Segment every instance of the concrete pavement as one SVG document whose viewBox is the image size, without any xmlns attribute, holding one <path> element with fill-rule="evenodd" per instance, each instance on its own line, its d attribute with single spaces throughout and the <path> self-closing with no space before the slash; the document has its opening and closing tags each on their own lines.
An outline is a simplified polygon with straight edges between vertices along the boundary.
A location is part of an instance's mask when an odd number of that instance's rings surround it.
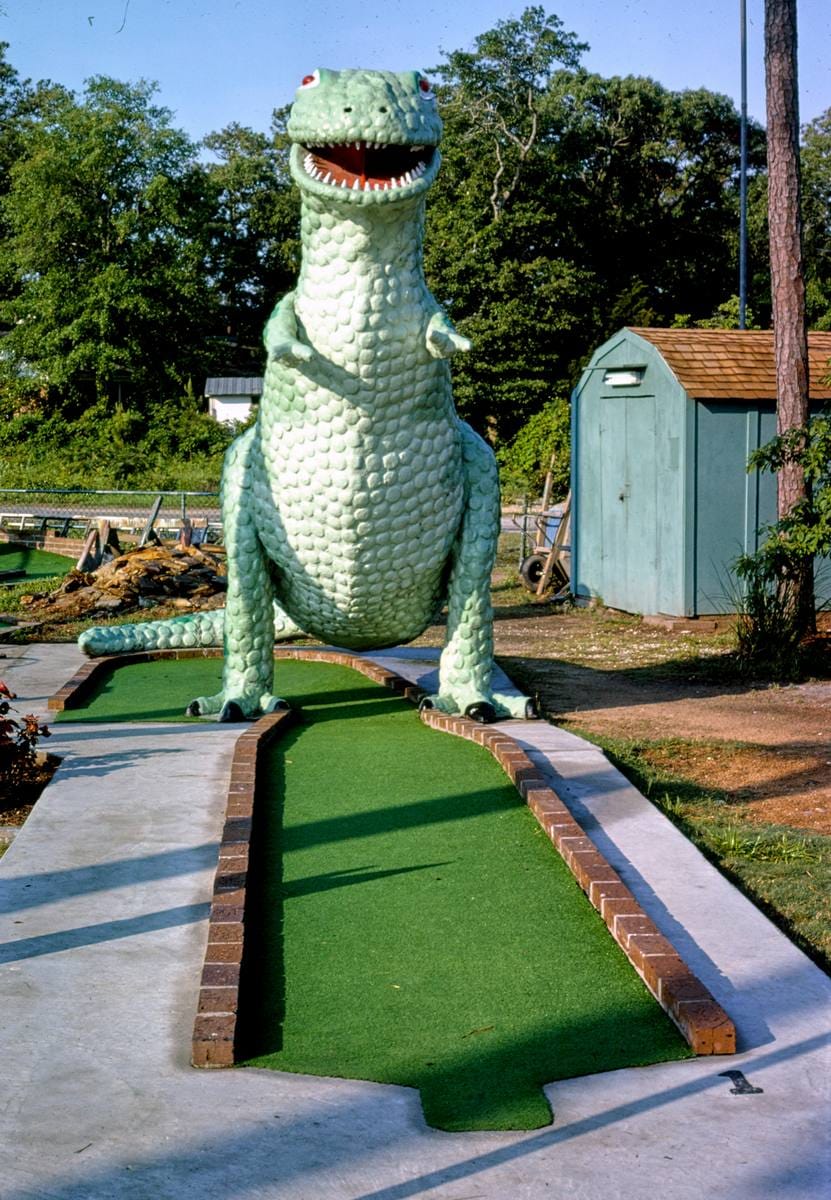
<svg viewBox="0 0 831 1200">
<path fill-rule="evenodd" d="M 738 1025 L 741 1053 L 731 1059 L 706 1059 L 621 1071 L 550 1085 L 555 1125 L 532 1133 L 445 1134 L 425 1127 L 417 1094 L 405 1088 L 250 1070 L 196 1071 L 188 1065 L 189 1045 L 229 763 L 238 726 L 58 725 L 50 746 L 65 762 L 0 865 L 0 1194 L 4 1200 L 204 1199 L 335 1200 L 607 1198 L 638 1200 L 656 1193 L 673 1200 L 706 1196 L 737 1200 L 819 1197 L 831 1191 L 831 1052 L 831 983 L 588 744 L 545 723 L 506 725 L 554 782 L 647 911 Z M 37 710 L 82 660 L 73 646 L 7 646 L 0 675 Z M 422 684 L 434 667 L 428 651 L 401 650 L 374 657 Z M 740 1070 L 758 1092 L 735 1094 L 727 1070 Z"/>
</svg>

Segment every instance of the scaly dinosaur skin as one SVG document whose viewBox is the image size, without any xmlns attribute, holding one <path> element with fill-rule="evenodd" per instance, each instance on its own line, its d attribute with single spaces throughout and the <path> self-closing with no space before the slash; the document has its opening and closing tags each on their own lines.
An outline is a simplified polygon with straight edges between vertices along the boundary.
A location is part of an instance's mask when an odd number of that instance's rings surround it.
<svg viewBox="0 0 831 1200">
<path fill-rule="evenodd" d="M 440 659 L 439 691 L 425 702 L 447 713 L 463 712 L 483 721 L 531 714 L 528 698 L 492 692 L 492 615 L 488 587 L 501 523 L 497 471 L 491 449 L 454 413 L 448 358 L 471 344 L 457 333 L 426 287 L 421 263 L 425 195 L 438 172 L 441 124 L 429 84 L 418 72 L 320 71 L 305 79 L 289 118 L 291 173 L 302 194 L 302 264 L 296 290 L 279 301 L 264 330 L 267 364 L 258 419 L 229 449 L 222 473 L 222 512 L 229 563 L 226 610 L 130 626 L 87 629 L 78 642 L 91 655 L 145 648 L 219 644 L 224 632 L 225 662 L 222 692 L 195 700 L 188 711 L 230 721 L 272 710 L 285 703 L 272 693 L 273 640 L 302 631 L 337 645 L 362 650 L 394 646 L 418 637 L 448 600 L 447 640 Z"/>
</svg>

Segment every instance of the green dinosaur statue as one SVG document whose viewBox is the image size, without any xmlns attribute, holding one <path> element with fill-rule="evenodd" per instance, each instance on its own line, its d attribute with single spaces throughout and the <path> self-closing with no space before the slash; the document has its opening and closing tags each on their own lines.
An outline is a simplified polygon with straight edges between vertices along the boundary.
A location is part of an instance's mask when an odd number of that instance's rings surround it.
<svg viewBox="0 0 831 1200">
<path fill-rule="evenodd" d="M 438 692 L 423 703 L 483 721 L 534 714 L 527 697 L 492 691 L 492 617 L 489 583 L 501 521 L 497 472 L 491 449 L 454 413 L 448 358 L 470 347 L 435 301 L 423 280 L 422 249 L 425 197 L 439 169 L 441 125 L 430 83 L 420 72 L 318 71 L 302 80 L 288 124 L 291 172 L 302 196 L 302 263 L 296 290 L 280 299 L 264 330 L 267 364 L 257 422 L 231 444 L 222 471 L 222 514 L 229 563 L 226 609 L 155 622 L 84 631 L 78 643 L 90 655 L 156 648 L 225 644 L 222 692 L 193 700 L 188 712 L 237 721 L 284 705 L 273 693 L 273 641 L 301 632 L 356 651 L 389 647 L 418 638 L 447 600 L 447 637 L 440 661 Z"/>
</svg>

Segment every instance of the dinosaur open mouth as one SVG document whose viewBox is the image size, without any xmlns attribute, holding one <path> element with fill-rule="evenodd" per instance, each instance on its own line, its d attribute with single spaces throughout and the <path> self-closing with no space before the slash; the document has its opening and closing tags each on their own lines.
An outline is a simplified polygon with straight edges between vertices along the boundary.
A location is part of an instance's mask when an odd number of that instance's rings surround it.
<svg viewBox="0 0 831 1200">
<path fill-rule="evenodd" d="M 335 187 L 354 190 L 389 190 L 415 183 L 427 170 L 434 156 L 435 147 L 427 145 L 398 145 L 359 141 L 347 144 L 321 144 L 304 149 L 303 160 L 306 173 L 316 180 Z"/>
</svg>

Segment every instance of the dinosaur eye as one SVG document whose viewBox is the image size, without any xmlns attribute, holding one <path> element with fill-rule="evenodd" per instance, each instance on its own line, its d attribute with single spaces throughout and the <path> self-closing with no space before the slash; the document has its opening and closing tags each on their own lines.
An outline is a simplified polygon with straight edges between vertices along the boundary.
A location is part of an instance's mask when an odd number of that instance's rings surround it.
<svg viewBox="0 0 831 1200">
<path fill-rule="evenodd" d="M 301 90 L 317 86 L 320 81 L 319 70 L 315 70 L 313 74 L 310 74 L 303 77 L 299 90 Z"/>
<path fill-rule="evenodd" d="M 428 101 L 435 99 L 435 94 L 429 81 L 426 77 L 422 76 L 419 80 L 419 87 L 422 99 Z"/>
</svg>

